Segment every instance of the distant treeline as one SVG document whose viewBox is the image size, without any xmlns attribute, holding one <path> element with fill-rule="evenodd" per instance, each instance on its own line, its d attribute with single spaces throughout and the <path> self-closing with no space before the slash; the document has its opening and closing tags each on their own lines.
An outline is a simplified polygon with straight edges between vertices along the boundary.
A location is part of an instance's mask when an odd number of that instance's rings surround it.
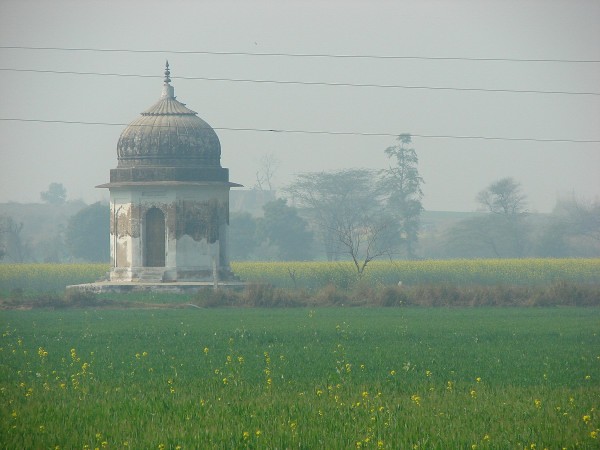
<svg viewBox="0 0 600 450">
<path fill-rule="evenodd" d="M 504 217 L 491 213 L 460 213 L 424 211 L 421 215 L 419 235 L 413 251 L 417 259 L 506 258 L 600 258 L 600 202 L 584 205 L 575 201 L 559 202 L 552 214 L 520 214 L 517 221 L 509 221 Z M 0 204 L 0 263 L 38 263 L 109 262 L 109 204 L 97 203 L 88 206 L 80 202 L 67 202 L 60 205 L 36 204 Z M 277 200 L 264 205 L 265 213 L 261 218 L 246 212 L 232 212 L 230 216 L 229 250 L 232 261 L 316 261 L 328 259 L 340 261 L 350 260 L 351 256 L 342 248 L 330 245 L 329 250 L 322 246 L 319 229 L 310 220 L 310 213 Z M 384 251 L 378 259 L 407 258 L 405 253 L 387 255 Z M 387 242 L 383 241 L 378 244 L 386 249 Z M 365 256 L 358 252 L 358 259 Z"/>
</svg>

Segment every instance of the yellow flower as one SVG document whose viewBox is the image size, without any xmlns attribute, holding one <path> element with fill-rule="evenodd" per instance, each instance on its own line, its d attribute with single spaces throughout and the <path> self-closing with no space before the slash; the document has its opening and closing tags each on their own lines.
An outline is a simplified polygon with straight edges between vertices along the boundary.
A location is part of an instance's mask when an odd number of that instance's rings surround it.
<svg viewBox="0 0 600 450">
<path fill-rule="evenodd" d="M 244 431 L 243 434 L 243 438 L 244 440 L 248 440 L 250 436 L 250 433 L 248 431 Z"/>
<path fill-rule="evenodd" d="M 209 352 L 209 348 L 207 347 L 205 347 L 203 351 L 206 356 Z"/>
<path fill-rule="evenodd" d="M 591 416 L 589 415 L 584 415 L 582 418 L 583 422 L 587 424 L 591 420 Z"/>
<path fill-rule="evenodd" d="M 535 407 L 539 409 L 540 408 L 541 408 L 542 401 L 538 399 L 535 399 L 534 401 Z"/>
<path fill-rule="evenodd" d="M 262 433 L 261 430 L 256 430 L 255 435 L 258 437 L 260 437 Z"/>
<path fill-rule="evenodd" d="M 594 430 L 590 432 L 590 437 L 593 439 L 597 439 L 598 435 L 598 430 Z"/>
</svg>

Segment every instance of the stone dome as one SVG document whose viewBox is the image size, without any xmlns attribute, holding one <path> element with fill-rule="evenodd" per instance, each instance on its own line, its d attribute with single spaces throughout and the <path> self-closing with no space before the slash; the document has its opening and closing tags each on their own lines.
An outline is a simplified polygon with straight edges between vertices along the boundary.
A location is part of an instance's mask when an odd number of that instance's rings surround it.
<svg viewBox="0 0 600 450">
<path fill-rule="evenodd" d="M 189 109 L 174 96 L 174 89 L 171 85 L 169 66 L 167 61 L 161 98 L 152 106 L 142 113 L 140 117 L 129 124 L 121 133 L 117 146 L 118 168 L 130 168 L 143 166 L 164 167 L 220 167 L 221 146 L 217 135 L 210 125 L 197 116 L 196 112 Z"/>
</svg>

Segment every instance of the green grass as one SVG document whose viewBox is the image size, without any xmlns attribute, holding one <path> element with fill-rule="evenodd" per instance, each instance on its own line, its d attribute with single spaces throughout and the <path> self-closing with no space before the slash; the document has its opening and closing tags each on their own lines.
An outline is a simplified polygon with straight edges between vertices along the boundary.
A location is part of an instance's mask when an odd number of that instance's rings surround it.
<svg viewBox="0 0 600 450">
<path fill-rule="evenodd" d="M 4 448 L 147 448 L 414 448 L 535 448 L 598 448 L 600 423 L 600 310 L 587 308 L 517 309 L 324 308 L 310 309 L 190 309 L 182 310 L 119 310 L 3 311 L 0 320 L 0 445 Z"/>
</svg>

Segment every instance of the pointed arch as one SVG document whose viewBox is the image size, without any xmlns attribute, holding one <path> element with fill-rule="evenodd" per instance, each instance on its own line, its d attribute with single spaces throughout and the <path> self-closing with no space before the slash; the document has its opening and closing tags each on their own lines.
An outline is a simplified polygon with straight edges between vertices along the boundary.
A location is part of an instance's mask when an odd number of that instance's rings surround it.
<svg viewBox="0 0 600 450">
<path fill-rule="evenodd" d="M 153 207 L 146 212 L 145 219 L 144 262 L 146 267 L 165 267 L 166 248 L 165 243 L 166 238 L 165 229 L 165 215 L 159 208 Z"/>
</svg>

